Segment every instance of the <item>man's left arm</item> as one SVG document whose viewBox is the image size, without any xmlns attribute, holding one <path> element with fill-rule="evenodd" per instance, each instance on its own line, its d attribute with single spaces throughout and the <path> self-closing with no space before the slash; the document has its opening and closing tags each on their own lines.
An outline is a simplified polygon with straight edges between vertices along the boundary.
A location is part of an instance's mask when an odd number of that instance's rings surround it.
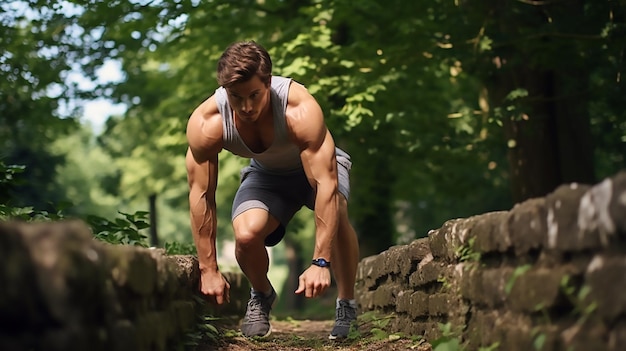
<svg viewBox="0 0 626 351">
<path fill-rule="evenodd" d="M 337 169 L 335 151 L 335 145 L 330 133 L 326 131 L 322 145 L 316 150 L 306 150 L 302 152 L 303 163 L 308 164 L 304 168 L 310 183 L 316 192 L 315 203 L 315 207 L 316 241 L 314 251 L 314 258 L 323 258 L 332 262 L 331 251 L 332 242 L 336 234 L 338 227 L 338 184 Z"/>
<path fill-rule="evenodd" d="M 316 228 L 315 245 L 313 258 L 323 258 L 331 262 L 332 244 L 338 228 L 338 210 L 337 169 L 335 153 L 335 145 L 331 135 L 324 123 L 322 110 L 312 96 L 305 91 L 303 100 L 288 118 L 289 128 L 293 138 L 300 148 L 303 167 L 309 181 L 315 192 L 315 220 Z M 330 285 L 330 269 L 326 267 L 320 267 L 312 265 L 300 276 L 299 286 L 295 293 L 305 293 L 305 297 L 315 297 L 321 295 Z"/>
</svg>

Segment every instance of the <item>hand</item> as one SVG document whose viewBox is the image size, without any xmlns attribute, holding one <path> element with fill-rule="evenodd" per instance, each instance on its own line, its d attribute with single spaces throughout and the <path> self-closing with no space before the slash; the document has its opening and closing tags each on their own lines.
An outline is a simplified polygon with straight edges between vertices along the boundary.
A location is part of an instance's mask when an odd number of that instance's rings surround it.
<svg viewBox="0 0 626 351">
<path fill-rule="evenodd" d="M 199 285 L 200 291 L 209 302 L 219 305 L 230 302 L 229 292 L 230 288 L 230 285 L 219 270 L 214 271 L 208 270 L 206 271 L 201 271 L 200 281 Z"/>
<path fill-rule="evenodd" d="M 299 294 L 304 292 L 306 297 L 308 298 L 320 296 L 330 285 L 331 279 L 330 269 L 328 268 L 320 267 L 312 265 L 299 276 L 299 285 L 295 293 Z"/>
</svg>

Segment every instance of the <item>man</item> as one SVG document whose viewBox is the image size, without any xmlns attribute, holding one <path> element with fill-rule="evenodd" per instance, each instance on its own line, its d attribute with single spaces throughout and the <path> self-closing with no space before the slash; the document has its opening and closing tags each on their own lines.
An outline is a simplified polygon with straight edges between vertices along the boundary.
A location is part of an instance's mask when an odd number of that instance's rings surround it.
<svg viewBox="0 0 626 351">
<path fill-rule="evenodd" d="M 198 255 L 201 274 L 200 291 L 219 305 L 229 301 L 229 285 L 219 271 L 216 256 L 216 212 L 215 193 L 217 185 L 218 153 L 223 149 L 252 160 L 241 172 L 241 183 L 232 206 L 232 223 L 235 236 L 237 261 L 253 288 L 241 329 L 243 335 L 264 337 L 270 335 L 269 313 L 277 295 L 268 278 L 269 261 L 266 246 L 276 245 L 285 234 L 285 228 L 294 214 L 304 205 L 314 210 L 316 227 L 315 246 L 311 265 L 300 276 L 296 292 L 309 298 L 320 296 L 330 285 L 332 272 L 337 282 L 338 292 L 335 324 L 330 334 L 329 339 L 345 338 L 356 317 L 354 290 L 359 251 L 356 234 L 348 219 L 349 171 L 351 164 L 348 154 L 337 148 L 330 133 L 325 125 L 321 108 L 305 87 L 287 78 L 271 75 L 272 64 L 268 52 L 255 42 L 240 42 L 229 46 L 218 61 L 217 78 L 220 87 L 192 113 L 187 126 L 188 150 L 186 160 L 190 193 L 191 226 Z"/>
</svg>

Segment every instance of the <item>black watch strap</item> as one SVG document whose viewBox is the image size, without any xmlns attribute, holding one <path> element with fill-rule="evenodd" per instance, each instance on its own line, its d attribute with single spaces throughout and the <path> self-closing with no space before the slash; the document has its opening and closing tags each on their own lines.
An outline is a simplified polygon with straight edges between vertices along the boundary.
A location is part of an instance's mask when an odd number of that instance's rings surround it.
<svg viewBox="0 0 626 351">
<path fill-rule="evenodd" d="M 312 259 L 312 264 L 318 266 L 318 267 L 322 267 L 329 268 L 330 266 L 330 262 L 327 260 L 323 258 Z"/>
</svg>

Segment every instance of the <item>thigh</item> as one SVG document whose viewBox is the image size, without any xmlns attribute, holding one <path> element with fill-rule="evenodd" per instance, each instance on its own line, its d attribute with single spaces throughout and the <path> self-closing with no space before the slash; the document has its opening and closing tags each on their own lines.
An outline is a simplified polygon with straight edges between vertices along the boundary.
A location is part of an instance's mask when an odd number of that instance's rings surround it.
<svg viewBox="0 0 626 351">
<path fill-rule="evenodd" d="M 301 183 L 309 184 L 304 175 L 293 175 L 288 176 L 268 174 L 260 171 L 254 167 L 248 166 L 242 170 L 241 176 L 242 180 L 233 203 L 232 214 L 233 221 L 243 214 L 252 209 L 257 209 L 264 210 L 280 224 L 286 227 L 288 223 L 296 212 L 303 206 L 305 198 L 298 189 Z"/>
</svg>

